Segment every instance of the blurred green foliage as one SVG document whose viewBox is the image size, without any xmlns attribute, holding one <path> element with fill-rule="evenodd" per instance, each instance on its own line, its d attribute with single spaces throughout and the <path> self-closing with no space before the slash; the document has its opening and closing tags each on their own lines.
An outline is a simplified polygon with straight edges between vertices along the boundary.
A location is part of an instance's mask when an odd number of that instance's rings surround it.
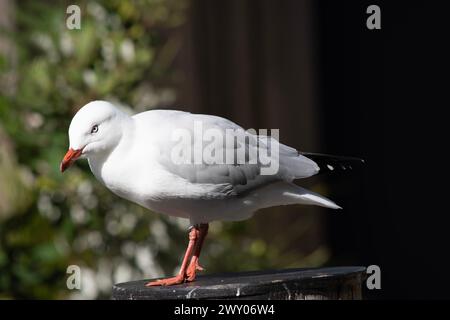
<svg viewBox="0 0 450 320">
<path fill-rule="evenodd" d="M 125 1 L 79 1 L 82 13 L 81 30 L 67 30 L 65 22 L 68 2 L 46 1 L 21 1 L 16 3 L 15 31 L 2 30 L 9 36 L 15 51 L 14 63 L 6 63 L 11 57 L 2 54 L 1 65 L 2 72 L 14 73 L 16 84 L 0 96 L 0 298 L 109 298 L 112 283 L 147 277 L 155 277 L 174 273 L 187 242 L 187 221 L 156 215 L 113 195 L 95 180 L 85 163 L 80 161 L 63 175 L 59 171 L 59 163 L 67 148 L 67 131 L 70 121 L 77 109 L 92 99 L 110 100 L 136 112 L 156 106 L 173 104 L 176 99 L 175 87 L 180 78 L 172 63 L 179 45 L 173 31 L 184 24 L 188 2 L 184 0 L 147 0 Z M 257 225 L 245 222 L 235 224 L 213 223 L 201 262 L 210 272 L 276 267 L 275 260 L 282 266 L 297 261 L 299 257 L 289 255 L 284 258 L 281 250 L 261 238 L 249 238 L 246 234 L 256 233 Z M 69 291 L 66 286 L 66 268 L 72 264 L 81 266 L 82 290 Z M 322 249 L 316 252 L 315 262 L 326 260 L 327 252 Z"/>
</svg>

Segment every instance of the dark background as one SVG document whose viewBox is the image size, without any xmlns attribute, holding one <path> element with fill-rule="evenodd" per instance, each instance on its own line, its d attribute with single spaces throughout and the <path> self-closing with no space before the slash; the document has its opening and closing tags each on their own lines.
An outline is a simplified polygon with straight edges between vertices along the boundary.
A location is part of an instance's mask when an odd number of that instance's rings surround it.
<svg viewBox="0 0 450 320">
<path fill-rule="evenodd" d="M 348 204 L 346 213 L 342 217 L 330 216 L 328 229 L 331 243 L 337 253 L 351 251 L 353 257 L 364 264 L 379 264 L 383 277 L 382 292 L 375 295 L 384 298 L 450 298 L 447 290 L 449 261 L 447 244 L 450 240 L 448 230 L 450 220 L 446 206 L 446 135 L 443 129 L 447 120 L 445 109 L 448 104 L 446 72 L 448 72 L 448 28 L 445 17 L 446 8 L 436 2 L 392 1 L 378 2 L 382 11 L 382 30 L 372 32 L 364 28 L 360 14 L 369 2 L 360 7 L 346 3 L 342 5 L 332 1 L 320 4 L 321 36 L 322 41 L 321 60 L 321 92 L 326 99 L 323 104 L 326 151 L 361 154 L 368 161 L 362 175 L 362 189 L 354 192 L 362 194 Z"/>
<path fill-rule="evenodd" d="M 447 273 L 450 266 L 447 245 L 449 240 L 446 175 L 446 110 L 448 106 L 448 21 L 445 8 L 441 2 L 389 1 L 231 1 L 224 2 L 193 1 L 188 52 L 194 52 L 188 64 L 190 92 L 184 101 L 197 107 L 193 110 L 214 113 L 231 118 L 248 127 L 281 127 L 281 141 L 303 150 L 359 156 L 366 160 L 366 166 L 350 173 L 342 172 L 324 178 L 331 186 L 333 198 L 344 207 L 343 214 L 323 214 L 326 226 L 325 236 L 334 253 L 329 265 L 379 265 L 382 272 L 382 291 L 366 293 L 373 298 L 449 298 Z M 366 29 L 366 9 L 371 3 L 381 7 L 382 30 Z"/>
</svg>

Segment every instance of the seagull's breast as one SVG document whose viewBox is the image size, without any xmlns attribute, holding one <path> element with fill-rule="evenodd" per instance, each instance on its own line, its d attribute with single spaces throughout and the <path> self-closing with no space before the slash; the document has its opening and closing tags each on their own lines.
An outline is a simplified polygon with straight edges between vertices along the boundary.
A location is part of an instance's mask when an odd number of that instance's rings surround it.
<svg viewBox="0 0 450 320">
<path fill-rule="evenodd" d="M 129 200 L 134 201 L 137 194 L 139 194 L 139 186 L 140 180 L 136 180 L 137 174 L 135 168 L 128 166 L 123 162 L 118 159 L 116 161 L 111 157 L 104 161 L 97 161 L 97 159 L 89 159 L 89 164 L 92 172 L 96 178 L 110 190 L 117 195 Z"/>
</svg>

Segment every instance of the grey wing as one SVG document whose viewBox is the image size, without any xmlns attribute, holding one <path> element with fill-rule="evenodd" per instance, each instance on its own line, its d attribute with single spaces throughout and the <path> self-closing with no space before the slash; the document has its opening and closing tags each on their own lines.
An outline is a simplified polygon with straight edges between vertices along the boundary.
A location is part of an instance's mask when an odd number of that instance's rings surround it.
<svg viewBox="0 0 450 320">
<path fill-rule="evenodd" d="M 206 184 L 227 185 L 226 190 L 232 189 L 234 195 L 238 195 L 273 182 L 281 180 L 290 181 L 311 176 L 317 173 L 319 169 L 315 162 L 303 156 L 295 149 L 279 143 L 276 139 L 266 136 L 259 136 L 245 131 L 239 126 L 228 120 L 219 117 L 202 115 L 183 114 L 184 120 L 177 123 L 182 123 L 185 130 L 192 133 L 193 138 L 187 141 L 180 141 L 172 142 L 161 147 L 162 152 L 159 161 L 169 172 L 196 184 Z M 183 162 L 174 161 L 173 156 L 174 147 L 180 147 L 179 143 L 184 143 L 185 150 L 194 150 L 196 145 L 202 145 L 202 161 L 196 161 L 193 151 L 188 155 Z M 193 134 L 194 121 L 201 121 L 203 130 L 212 129 L 223 138 L 210 139 L 206 143 L 204 137 Z M 212 160 L 204 155 L 223 155 Z M 232 138 L 233 144 L 226 143 L 227 138 Z M 229 137 L 236 134 L 239 138 Z M 214 150 L 213 154 L 205 151 L 209 151 Z"/>
</svg>

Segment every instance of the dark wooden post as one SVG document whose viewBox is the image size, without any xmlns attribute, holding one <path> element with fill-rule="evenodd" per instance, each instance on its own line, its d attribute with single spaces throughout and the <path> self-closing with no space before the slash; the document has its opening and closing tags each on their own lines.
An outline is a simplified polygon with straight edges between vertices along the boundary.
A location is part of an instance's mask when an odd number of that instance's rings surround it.
<svg viewBox="0 0 450 320">
<path fill-rule="evenodd" d="M 303 300 L 346 299 L 362 299 L 362 286 L 366 275 L 364 267 L 335 267 L 331 268 L 293 269 L 270 271 L 257 271 L 199 276 L 196 282 L 167 287 L 145 287 L 144 285 L 148 280 L 135 281 L 117 284 L 113 286 L 112 298 L 116 300 L 142 300 L 165 299 L 222 299 Z"/>
</svg>

